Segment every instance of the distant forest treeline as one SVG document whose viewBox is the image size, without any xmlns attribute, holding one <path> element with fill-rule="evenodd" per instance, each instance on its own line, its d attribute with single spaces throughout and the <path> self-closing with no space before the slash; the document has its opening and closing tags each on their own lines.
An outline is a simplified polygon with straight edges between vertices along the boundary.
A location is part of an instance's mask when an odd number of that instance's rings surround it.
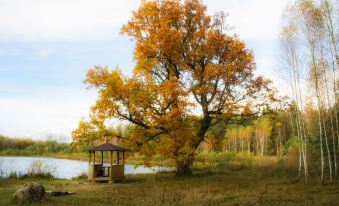
<svg viewBox="0 0 339 206">
<path fill-rule="evenodd" d="M 242 124 L 230 124 L 220 123 L 210 129 L 207 135 L 206 142 L 200 146 L 199 151 L 203 151 L 216 152 L 225 151 L 251 154 L 261 156 L 270 156 L 274 155 L 281 156 L 286 155 L 296 141 L 296 138 L 293 133 L 294 128 L 291 119 L 295 116 L 295 112 L 292 107 L 290 111 L 271 114 L 262 116 L 255 120 Z"/>
<path fill-rule="evenodd" d="M 5 155 L 41 155 L 51 153 L 64 153 L 81 152 L 85 151 L 86 147 L 79 147 L 75 149 L 71 148 L 68 143 L 62 143 L 57 141 L 57 140 L 50 138 L 44 141 L 40 140 L 34 140 L 26 138 L 24 139 L 5 137 L 7 136 L 0 135 L 0 154 Z"/>
</svg>

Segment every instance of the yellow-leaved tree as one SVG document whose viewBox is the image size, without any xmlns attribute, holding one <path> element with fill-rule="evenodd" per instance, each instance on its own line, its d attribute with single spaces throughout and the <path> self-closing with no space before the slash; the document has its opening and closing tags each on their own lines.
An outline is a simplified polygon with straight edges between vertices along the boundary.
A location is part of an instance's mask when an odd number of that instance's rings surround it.
<svg viewBox="0 0 339 206">
<path fill-rule="evenodd" d="M 96 66 L 88 71 L 86 82 L 89 86 L 98 90 L 99 96 L 97 102 L 92 108 L 92 116 L 98 123 L 113 119 L 120 119 L 129 122 L 134 125 L 125 141 L 131 150 L 142 154 L 149 159 L 158 154 L 175 160 L 177 167 L 177 175 L 191 175 L 191 166 L 194 160 L 195 152 L 203 140 L 209 128 L 220 121 L 229 121 L 240 116 L 248 116 L 260 113 L 260 107 L 268 103 L 269 98 L 273 98 L 272 91 L 268 86 L 270 82 L 262 77 L 254 77 L 255 65 L 252 52 L 245 48 L 245 44 L 235 36 L 227 35 L 224 21 L 225 17 L 222 12 L 213 16 L 206 15 L 206 8 L 200 0 L 152 0 L 142 2 L 138 10 L 134 11 L 131 19 L 122 28 L 122 33 L 131 37 L 137 43 L 133 54 L 136 64 L 132 77 L 124 77 L 118 69 L 111 71 L 106 68 Z M 80 128 L 74 132 L 74 143 L 82 140 L 85 136 L 77 134 L 83 130 Z"/>
</svg>

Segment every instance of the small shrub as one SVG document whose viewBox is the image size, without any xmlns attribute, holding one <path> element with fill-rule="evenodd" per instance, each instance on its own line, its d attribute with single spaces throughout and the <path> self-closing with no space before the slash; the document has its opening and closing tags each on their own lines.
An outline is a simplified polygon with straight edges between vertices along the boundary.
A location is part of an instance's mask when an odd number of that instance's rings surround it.
<svg viewBox="0 0 339 206">
<path fill-rule="evenodd" d="M 83 180 L 88 179 L 88 176 L 86 172 L 82 172 L 82 173 L 77 176 L 77 177 L 71 179 L 77 180 L 75 179 Z"/>
<path fill-rule="evenodd" d="M 197 155 L 197 161 L 199 161 L 203 163 L 210 162 L 208 163 L 213 163 L 228 162 L 234 160 L 236 157 L 236 153 L 232 152 L 225 151 L 221 152 L 202 152 Z"/>
<path fill-rule="evenodd" d="M 8 177 L 8 178 L 17 179 L 18 178 L 18 174 L 15 172 L 11 172 Z"/>
<path fill-rule="evenodd" d="M 55 170 L 55 168 L 49 166 L 44 162 L 40 160 L 33 161 L 29 168 L 27 173 L 25 174 L 20 175 L 19 173 L 18 178 L 52 178 L 54 177 L 53 174 Z"/>
</svg>

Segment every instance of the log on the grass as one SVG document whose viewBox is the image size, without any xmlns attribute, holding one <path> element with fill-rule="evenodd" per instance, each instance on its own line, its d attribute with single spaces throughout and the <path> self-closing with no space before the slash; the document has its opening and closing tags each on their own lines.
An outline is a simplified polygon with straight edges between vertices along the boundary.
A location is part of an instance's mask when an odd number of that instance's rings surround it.
<svg viewBox="0 0 339 206">
<path fill-rule="evenodd" d="M 60 191 L 46 191 L 46 194 L 48 194 L 52 196 L 59 196 L 72 195 L 77 194 L 75 192 L 65 191 L 66 192 Z"/>
</svg>

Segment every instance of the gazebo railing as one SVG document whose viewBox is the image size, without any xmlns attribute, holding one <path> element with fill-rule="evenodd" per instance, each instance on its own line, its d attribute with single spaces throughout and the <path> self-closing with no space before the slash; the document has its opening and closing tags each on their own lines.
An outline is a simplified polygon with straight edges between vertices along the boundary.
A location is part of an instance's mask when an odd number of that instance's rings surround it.
<svg viewBox="0 0 339 206">
<path fill-rule="evenodd" d="M 111 173 L 111 166 L 96 165 L 95 168 L 96 172 L 95 177 L 109 177 Z"/>
</svg>

